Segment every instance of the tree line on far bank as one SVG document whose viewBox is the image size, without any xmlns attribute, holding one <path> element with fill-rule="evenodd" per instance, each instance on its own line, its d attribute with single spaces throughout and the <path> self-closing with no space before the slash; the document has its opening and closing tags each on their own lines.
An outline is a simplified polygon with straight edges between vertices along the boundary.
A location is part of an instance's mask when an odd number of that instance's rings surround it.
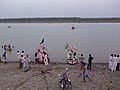
<svg viewBox="0 0 120 90">
<path fill-rule="evenodd" d="M 52 18 L 8 18 L 0 19 L 0 23 L 120 23 L 120 18 L 115 18 L 117 17 L 113 18 L 86 18 L 72 17 L 54 17 Z"/>
</svg>

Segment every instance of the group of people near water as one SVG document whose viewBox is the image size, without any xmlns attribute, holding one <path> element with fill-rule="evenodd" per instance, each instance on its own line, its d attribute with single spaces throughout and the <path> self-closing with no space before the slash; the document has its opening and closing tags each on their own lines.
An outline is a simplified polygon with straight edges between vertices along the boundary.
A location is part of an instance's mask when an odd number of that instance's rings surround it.
<svg viewBox="0 0 120 90">
<path fill-rule="evenodd" d="M 15 47 L 10 45 L 10 44 L 6 44 L 1 47 L 6 51 L 13 51 L 11 50 Z"/>
<path fill-rule="evenodd" d="M 87 77 L 91 82 L 91 78 L 89 76 L 88 71 L 91 69 L 93 60 L 94 59 L 92 55 L 90 53 L 88 59 L 88 64 L 85 63 L 85 59 L 83 54 L 80 54 L 79 58 L 78 58 L 78 62 L 80 65 L 80 70 L 83 77 L 84 82 L 85 82 Z M 21 51 L 17 51 L 17 58 L 19 62 L 19 68 L 23 68 L 21 69 L 25 72 L 29 70 L 29 63 L 32 62 L 29 58 L 27 53 L 26 55 L 24 51 L 19 52 Z M 41 49 L 37 49 L 36 53 L 35 54 L 35 58 L 34 62 L 37 63 L 44 63 L 46 67 L 48 65 L 49 65 L 50 60 L 48 56 L 48 52 L 44 49 L 44 46 L 41 51 Z M 109 58 L 109 69 L 112 71 L 119 71 L 120 60 L 120 56 L 116 54 L 111 54 Z M 69 56 L 70 60 L 71 58 L 73 59 L 77 59 L 75 56 L 76 56 L 76 52 L 71 50 L 69 52 Z M 5 59 L 6 59 L 6 52 L 4 52 L 2 57 Z M 0 62 L 2 58 L 0 56 Z"/>
<path fill-rule="evenodd" d="M 45 51 L 41 52 L 39 48 L 35 54 L 35 60 L 34 61 L 29 59 L 28 54 L 25 54 L 25 52 L 23 50 L 20 54 L 20 51 L 17 51 L 17 58 L 19 62 L 20 63 L 19 68 L 22 68 L 24 72 L 28 71 L 29 69 L 29 63 L 33 62 L 34 63 L 41 63 L 46 65 L 44 66 L 49 65 L 50 59 L 49 60 L 48 55 Z"/>
<path fill-rule="evenodd" d="M 120 56 L 116 54 L 111 54 L 109 58 L 109 70 L 114 71 L 119 71 L 120 61 Z"/>
<path fill-rule="evenodd" d="M 44 50 L 44 47 L 42 51 L 41 52 L 39 48 L 35 54 L 35 63 L 44 63 L 46 65 L 44 66 L 49 65 L 50 61 L 50 59 L 49 59 L 47 51 Z"/>
</svg>

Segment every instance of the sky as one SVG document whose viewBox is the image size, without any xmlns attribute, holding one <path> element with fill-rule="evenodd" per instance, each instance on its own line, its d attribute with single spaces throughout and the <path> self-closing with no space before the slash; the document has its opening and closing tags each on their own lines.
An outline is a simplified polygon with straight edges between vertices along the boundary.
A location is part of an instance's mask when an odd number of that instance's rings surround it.
<svg viewBox="0 0 120 90">
<path fill-rule="evenodd" d="M 74 17 L 89 18 L 93 18 L 100 17 L 98 18 L 105 17 L 120 17 L 120 0 L 0 0 L 0 18 L 26 18 L 45 17 Z"/>
</svg>

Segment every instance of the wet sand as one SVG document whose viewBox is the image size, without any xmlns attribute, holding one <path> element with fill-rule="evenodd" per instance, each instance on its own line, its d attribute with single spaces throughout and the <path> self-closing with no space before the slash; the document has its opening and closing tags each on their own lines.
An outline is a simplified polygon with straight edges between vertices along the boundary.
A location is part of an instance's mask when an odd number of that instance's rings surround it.
<svg viewBox="0 0 120 90">
<path fill-rule="evenodd" d="M 68 86 L 64 89 L 67 90 L 120 90 L 120 70 L 119 72 L 117 71 L 112 72 L 108 70 L 108 65 L 106 64 L 93 64 L 92 69 L 93 70 L 89 70 L 89 74 L 92 80 L 91 83 L 87 78 L 85 84 L 82 79 L 79 75 L 79 71 L 80 67 L 79 64 L 73 65 L 66 64 L 62 63 L 52 63 L 48 66 L 44 66 L 43 64 L 36 64 L 32 63 L 30 64 L 30 68 L 28 72 L 23 72 L 22 69 L 19 69 L 19 63 L 15 62 L 10 62 L 12 63 L 0 63 L 0 90 L 61 90 L 61 89 L 58 82 L 59 80 L 58 74 L 65 71 L 65 68 L 69 67 L 68 76 L 70 80 L 71 80 L 72 84 L 71 86 Z"/>
</svg>

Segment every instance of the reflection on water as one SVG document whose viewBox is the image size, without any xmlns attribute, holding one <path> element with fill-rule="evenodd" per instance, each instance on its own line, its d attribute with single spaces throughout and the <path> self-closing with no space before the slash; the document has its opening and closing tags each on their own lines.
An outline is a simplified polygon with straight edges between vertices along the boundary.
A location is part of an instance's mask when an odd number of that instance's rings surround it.
<svg viewBox="0 0 120 90">
<path fill-rule="evenodd" d="M 23 51 L 21 50 L 25 50 L 26 53 L 29 54 L 31 59 L 33 60 L 34 58 L 34 54 L 36 50 L 36 48 L 40 43 L 43 38 L 44 38 L 44 45 L 48 48 L 49 52 L 49 56 L 51 59 L 51 61 L 66 62 L 66 52 L 64 47 L 68 44 L 73 45 L 79 50 L 79 54 L 83 53 L 85 57 L 86 62 L 87 60 L 89 52 L 90 53 L 95 57 L 94 62 L 107 62 L 108 58 L 111 53 L 115 53 L 120 54 L 120 39 L 119 41 L 120 35 L 120 23 L 116 24 L 108 23 L 110 24 L 100 23 L 96 24 L 90 23 L 84 24 L 86 23 L 80 24 L 74 24 L 75 28 L 75 29 L 70 28 L 72 27 L 71 24 L 41 24 L 37 23 L 31 24 L 33 23 L 28 24 L 23 23 L 17 24 L 15 23 L 11 24 L 7 23 L 5 24 L 0 24 L 0 46 L 4 45 L 5 44 L 10 44 L 15 46 L 13 52 L 12 50 L 11 54 L 7 54 L 7 56 L 9 59 L 10 60 L 16 60 L 16 51 L 18 50 Z M 4 51 L 1 47 L 0 50 L 0 56 Z M 7 26 L 11 26 L 11 28 L 7 28 Z"/>
</svg>

